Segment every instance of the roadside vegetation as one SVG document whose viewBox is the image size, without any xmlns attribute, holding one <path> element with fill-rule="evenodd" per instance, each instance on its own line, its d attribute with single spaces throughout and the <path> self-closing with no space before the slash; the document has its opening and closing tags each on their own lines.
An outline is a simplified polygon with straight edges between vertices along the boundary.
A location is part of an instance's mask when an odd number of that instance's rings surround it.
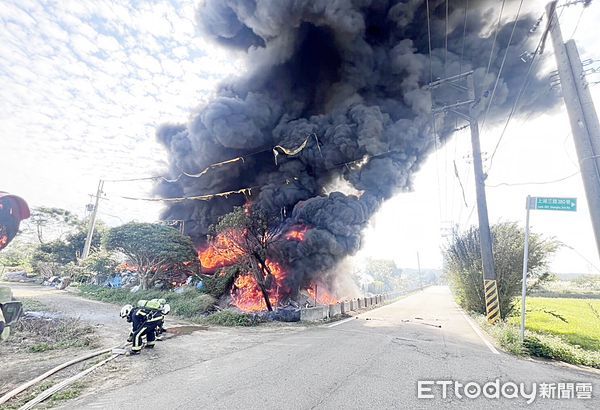
<svg viewBox="0 0 600 410">
<path fill-rule="evenodd" d="M 52 350 L 58 350 L 74 348 L 94 348 L 97 344 L 97 339 L 94 335 L 94 328 L 81 322 L 77 319 L 57 316 L 48 310 L 46 306 L 37 301 L 25 300 L 24 305 L 25 315 L 11 327 L 11 337 L 0 345 L 0 355 L 25 352 L 34 353 L 40 353 Z M 31 312 L 37 312 L 32 316 Z"/>
<path fill-rule="evenodd" d="M 600 300 L 589 299 L 549 298 L 527 297 L 527 316 L 526 329 L 558 336 L 569 343 L 588 350 L 600 351 Z M 520 325 L 520 311 L 518 316 L 514 316 L 509 319 L 510 324 Z M 517 301 L 520 305 L 520 297 Z"/>
<path fill-rule="evenodd" d="M 513 354 L 520 356 L 531 356 L 558 360 L 573 364 L 592 367 L 600 369 L 600 351 L 596 350 L 588 350 L 568 342 L 563 337 L 527 329 L 526 335 L 523 344 L 521 344 L 519 334 L 519 326 L 509 322 L 503 321 L 493 325 L 489 324 L 484 315 L 477 315 L 476 318 L 480 326 L 505 350 Z"/>
<path fill-rule="evenodd" d="M 208 294 L 199 292 L 195 289 L 188 289 L 180 293 L 169 291 L 152 290 L 140 291 L 133 293 L 127 289 L 113 288 L 109 288 L 93 285 L 80 285 L 79 289 L 82 296 L 95 300 L 122 305 L 127 304 L 136 304 L 138 300 L 142 299 L 165 298 L 171 306 L 171 312 L 176 316 L 187 319 L 193 319 L 205 315 L 214 310 L 216 299 Z"/>
<path fill-rule="evenodd" d="M 501 321 L 491 326 L 485 318 L 485 300 L 483 292 L 482 267 L 478 229 L 473 227 L 464 232 L 455 232 L 445 251 L 446 273 L 458 304 L 475 316 L 481 327 L 489 333 L 504 350 L 520 356 L 533 356 L 559 360 L 574 364 L 600 368 L 600 300 L 589 296 L 600 290 L 600 277 L 580 277 L 570 281 L 563 281 L 557 286 L 558 279 L 548 271 L 548 262 L 561 244 L 555 240 L 545 238 L 532 232 L 530 236 L 529 270 L 527 276 L 528 287 L 526 333 L 523 344 L 519 338 L 524 232 L 516 223 L 509 222 L 493 225 L 492 232 L 495 264 L 500 301 Z M 531 297 L 534 295 L 550 295 L 553 297 Z"/>
</svg>

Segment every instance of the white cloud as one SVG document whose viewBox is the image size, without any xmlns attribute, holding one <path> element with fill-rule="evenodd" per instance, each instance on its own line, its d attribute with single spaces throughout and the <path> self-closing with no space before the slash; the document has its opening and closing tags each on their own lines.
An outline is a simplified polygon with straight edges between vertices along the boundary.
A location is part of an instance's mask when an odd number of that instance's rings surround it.
<svg viewBox="0 0 600 410">
<path fill-rule="evenodd" d="M 75 211 L 82 210 L 99 177 L 132 177 L 153 174 L 164 167 L 165 154 L 154 138 L 155 126 L 164 121 L 185 121 L 203 94 L 209 93 L 219 76 L 234 69 L 232 64 L 217 57 L 203 68 L 186 61 L 190 56 L 206 53 L 194 39 L 193 0 L 160 1 L 155 4 L 96 1 L 60 2 L 44 5 L 34 1 L 10 0 L 3 2 L 0 12 L 3 29 L 0 33 L 0 88 L 4 97 L 0 100 L 0 115 L 3 125 L 0 135 L 0 150 L 12 153 L 3 159 L 14 172 L 0 174 L 0 188 L 24 195 L 34 206 L 42 204 L 65 207 Z M 136 218 L 144 220 L 156 218 L 158 207 L 114 198 L 107 207 L 124 220 Z M 110 191 L 148 196 L 151 186 L 146 184 L 111 185 Z M 214 69 L 215 65 L 222 67 L 222 73 Z"/>
</svg>

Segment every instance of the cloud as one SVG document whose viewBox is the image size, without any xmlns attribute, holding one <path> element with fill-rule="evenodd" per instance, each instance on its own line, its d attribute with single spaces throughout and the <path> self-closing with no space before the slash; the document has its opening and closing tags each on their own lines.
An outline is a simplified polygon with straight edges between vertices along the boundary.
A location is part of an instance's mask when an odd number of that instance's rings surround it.
<svg viewBox="0 0 600 410">
<path fill-rule="evenodd" d="M 82 211 L 99 178 L 139 177 L 159 172 L 165 168 L 163 151 L 154 138 L 155 126 L 166 121 L 185 121 L 193 107 L 208 96 L 220 78 L 241 69 L 238 60 L 220 50 L 211 54 L 211 47 L 197 38 L 193 20 L 195 5 L 193 0 L 157 1 L 152 3 L 92 0 L 43 4 L 34 1 L 7 0 L 0 9 L 0 20 L 4 28 L 0 33 L 0 88 L 4 97 L 0 101 L 0 116 L 3 126 L 0 136 L 0 151 L 11 153 L 3 158 L 3 167 L 12 171 L 0 173 L 0 188 L 21 194 L 34 205 L 47 204 Z M 159 210 L 136 203 L 130 203 L 115 197 L 109 202 L 112 213 L 119 213 L 122 220 L 155 218 Z M 150 184 L 107 185 L 107 191 L 149 196 Z"/>
</svg>

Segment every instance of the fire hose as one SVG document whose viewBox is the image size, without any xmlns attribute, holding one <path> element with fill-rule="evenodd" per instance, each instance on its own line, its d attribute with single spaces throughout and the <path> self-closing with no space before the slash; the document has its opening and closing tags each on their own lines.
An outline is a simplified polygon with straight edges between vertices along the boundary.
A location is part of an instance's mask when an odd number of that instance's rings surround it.
<svg viewBox="0 0 600 410">
<path fill-rule="evenodd" d="M 74 359 L 55 367 L 54 368 L 8 392 L 0 398 L 0 405 L 32 386 L 47 378 L 65 368 L 88 359 L 107 353 L 111 352 L 115 349 L 119 349 L 125 346 L 121 344 L 116 346 L 109 348 L 89 353 L 83 356 Z M 22 407 L 22 409 L 27 409 L 51 396 L 53 394 L 94 370 L 98 367 L 119 356 L 119 354 L 114 354 L 107 359 L 60 383 L 46 390 Z M 38 401 L 37 401 L 41 396 L 45 396 Z"/>
</svg>

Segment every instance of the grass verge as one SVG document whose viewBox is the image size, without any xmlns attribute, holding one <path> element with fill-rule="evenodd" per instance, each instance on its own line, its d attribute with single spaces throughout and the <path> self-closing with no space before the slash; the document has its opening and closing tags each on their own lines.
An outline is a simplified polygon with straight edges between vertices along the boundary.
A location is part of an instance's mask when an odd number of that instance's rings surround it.
<svg viewBox="0 0 600 410">
<path fill-rule="evenodd" d="M 230 310 L 223 310 L 205 317 L 200 320 L 201 323 L 205 323 L 213 325 L 224 326 L 255 326 L 260 322 L 252 316 L 246 314 L 240 313 Z"/>
<path fill-rule="evenodd" d="M 527 297 L 527 329 L 546 334 L 560 336 L 563 340 L 587 350 L 600 351 L 600 300 L 595 299 L 557 298 Z M 508 319 L 510 323 L 518 326 L 520 322 L 520 311 L 516 316 Z M 516 304 L 520 307 L 520 297 Z"/>
<path fill-rule="evenodd" d="M 600 351 L 590 350 L 584 349 L 580 346 L 571 344 L 560 336 L 547 334 L 533 330 L 527 330 L 524 342 L 521 344 L 519 337 L 519 327 L 509 322 L 504 321 L 494 325 L 490 325 L 486 320 L 484 316 L 478 315 L 476 319 L 480 326 L 491 336 L 495 339 L 502 348 L 509 352 L 519 356 L 525 356 L 529 355 L 563 361 L 569 363 L 579 365 L 583 365 L 600 369 Z"/>
<path fill-rule="evenodd" d="M 132 293 L 128 290 L 102 287 L 89 285 L 83 285 L 79 287 L 81 296 L 105 302 L 124 305 L 129 303 L 135 305 L 137 301 L 142 299 L 165 298 L 170 305 L 172 313 L 182 318 L 193 319 L 204 315 L 214 309 L 216 299 L 208 294 L 202 293 L 194 289 L 190 289 L 180 293 L 150 290 Z"/>
</svg>

